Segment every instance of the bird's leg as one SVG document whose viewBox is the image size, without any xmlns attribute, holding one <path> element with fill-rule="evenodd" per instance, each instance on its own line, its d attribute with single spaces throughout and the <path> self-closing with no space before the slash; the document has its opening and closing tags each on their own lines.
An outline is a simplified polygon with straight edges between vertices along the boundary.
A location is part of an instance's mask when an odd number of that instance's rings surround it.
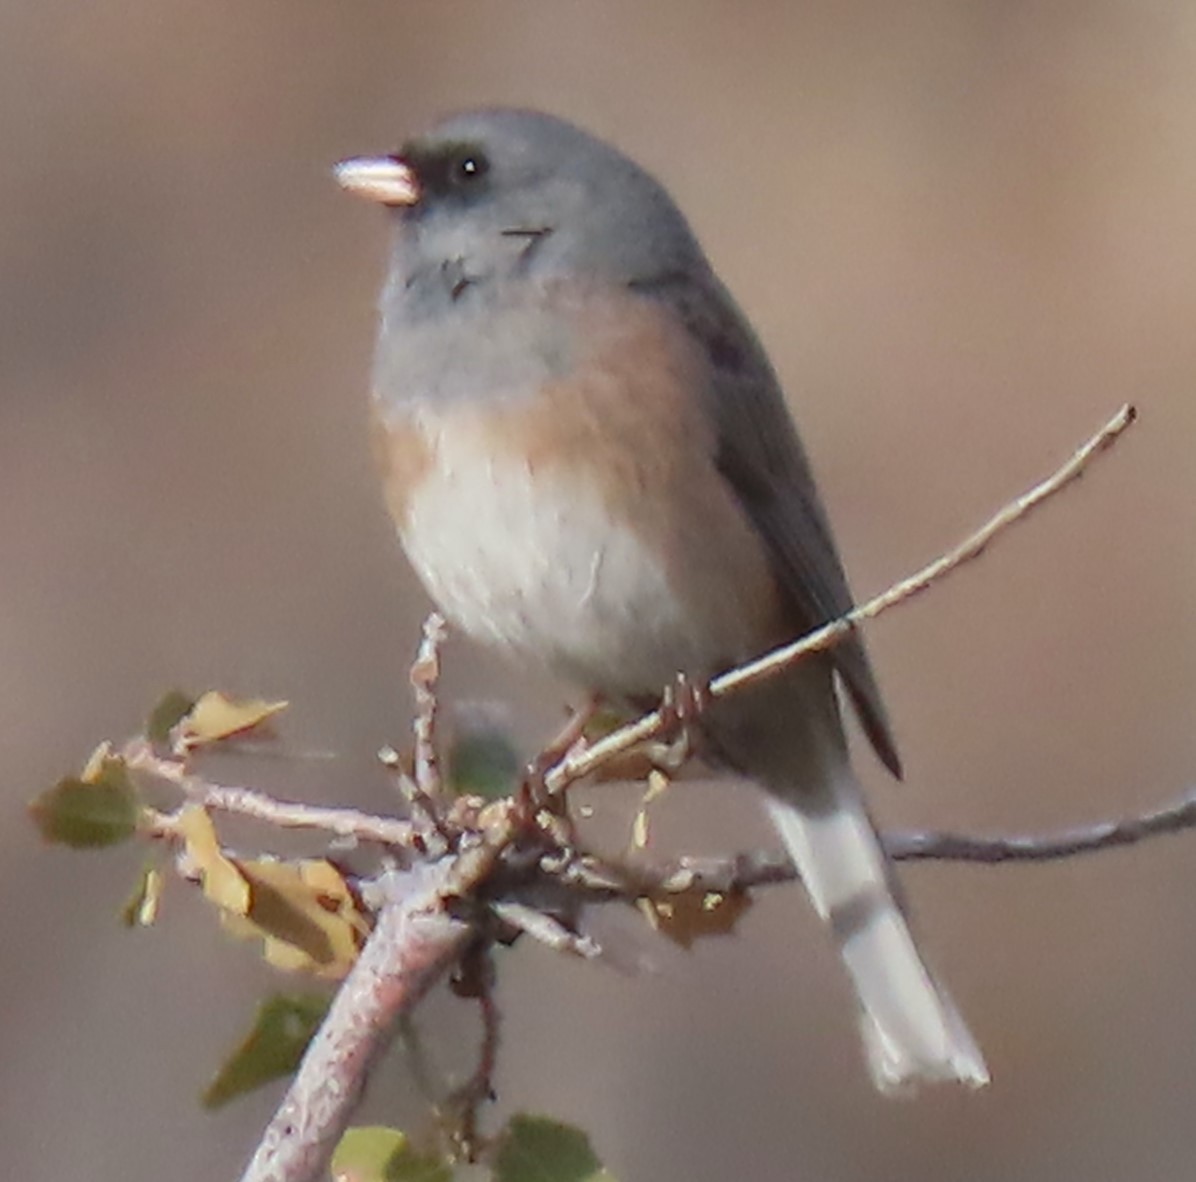
<svg viewBox="0 0 1196 1182">
<path fill-rule="evenodd" d="M 564 726 L 554 735 L 529 764 L 528 775 L 529 779 L 539 779 L 550 769 L 570 754 L 574 747 L 582 741 L 587 727 L 601 706 L 601 696 L 591 692 L 580 706 L 571 712 Z"/>
<path fill-rule="evenodd" d="M 566 723 L 529 763 L 525 769 L 520 797 L 528 816 L 559 845 L 570 847 L 576 839 L 572 821 L 568 814 L 564 795 L 550 796 L 544 789 L 544 779 L 546 774 L 569 755 L 580 744 L 584 744 L 586 729 L 600 707 L 601 697 L 591 692 L 580 706 L 571 713 Z"/>
</svg>

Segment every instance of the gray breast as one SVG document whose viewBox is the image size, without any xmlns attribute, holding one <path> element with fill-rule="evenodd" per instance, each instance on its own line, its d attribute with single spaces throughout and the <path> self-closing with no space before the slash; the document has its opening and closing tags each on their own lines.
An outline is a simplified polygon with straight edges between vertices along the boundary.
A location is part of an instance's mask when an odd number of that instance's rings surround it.
<svg viewBox="0 0 1196 1182">
<path fill-rule="evenodd" d="M 531 395 L 568 372 L 572 361 L 569 330 L 558 318 L 546 312 L 541 294 L 512 283 L 501 297 L 491 289 L 465 289 L 451 307 L 426 315 L 408 304 L 383 306 L 382 327 L 375 359 L 373 388 L 388 406 L 424 401 L 441 405 L 467 399 L 490 400 Z"/>
</svg>

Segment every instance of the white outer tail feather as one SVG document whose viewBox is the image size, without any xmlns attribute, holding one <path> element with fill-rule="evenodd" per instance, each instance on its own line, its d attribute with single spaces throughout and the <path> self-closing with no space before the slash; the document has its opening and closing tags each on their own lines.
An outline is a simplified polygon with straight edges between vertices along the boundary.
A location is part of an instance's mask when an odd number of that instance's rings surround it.
<svg viewBox="0 0 1196 1182">
<path fill-rule="evenodd" d="M 819 915 L 828 923 L 853 981 L 861 1009 L 860 1022 L 873 1078 L 879 1089 L 889 1094 L 908 1090 L 920 1083 L 946 1081 L 980 1088 L 990 1080 L 985 1060 L 951 999 L 922 960 L 899 902 L 892 892 L 885 856 L 850 769 L 844 760 L 837 781 L 811 793 L 807 789 L 784 798 L 769 792 L 768 801 L 771 817 L 790 854 Z"/>
</svg>

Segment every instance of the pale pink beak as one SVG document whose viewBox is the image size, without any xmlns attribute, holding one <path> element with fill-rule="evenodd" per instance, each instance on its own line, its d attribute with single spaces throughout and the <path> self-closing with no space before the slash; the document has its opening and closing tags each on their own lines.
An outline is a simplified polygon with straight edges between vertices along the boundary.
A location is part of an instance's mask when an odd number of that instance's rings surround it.
<svg viewBox="0 0 1196 1182">
<path fill-rule="evenodd" d="M 415 205 L 420 199 L 421 191 L 413 169 L 399 158 L 391 156 L 355 157 L 340 162 L 334 166 L 333 173 L 339 185 L 347 191 L 363 198 L 389 206 L 406 207 Z"/>
</svg>

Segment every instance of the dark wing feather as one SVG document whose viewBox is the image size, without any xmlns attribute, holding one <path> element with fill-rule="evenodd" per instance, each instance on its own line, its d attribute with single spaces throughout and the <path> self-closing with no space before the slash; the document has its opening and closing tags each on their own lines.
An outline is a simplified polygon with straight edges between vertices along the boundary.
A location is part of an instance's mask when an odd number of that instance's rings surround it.
<svg viewBox="0 0 1196 1182">
<path fill-rule="evenodd" d="M 698 277 L 675 275 L 633 285 L 638 292 L 666 303 L 678 313 L 709 359 L 712 377 L 706 388 L 719 442 L 718 465 L 764 539 L 793 614 L 796 636 L 847 612 L 852 606 L 851 594 L 804 451 L 773 370 L 761 345 L 730 295 L 712 273 Z M 868 737 L 882 762 L 899 778 L 902 770 L 884 705 L 862 639 L 857 634 L 831 651 Z"/>
</svg>

